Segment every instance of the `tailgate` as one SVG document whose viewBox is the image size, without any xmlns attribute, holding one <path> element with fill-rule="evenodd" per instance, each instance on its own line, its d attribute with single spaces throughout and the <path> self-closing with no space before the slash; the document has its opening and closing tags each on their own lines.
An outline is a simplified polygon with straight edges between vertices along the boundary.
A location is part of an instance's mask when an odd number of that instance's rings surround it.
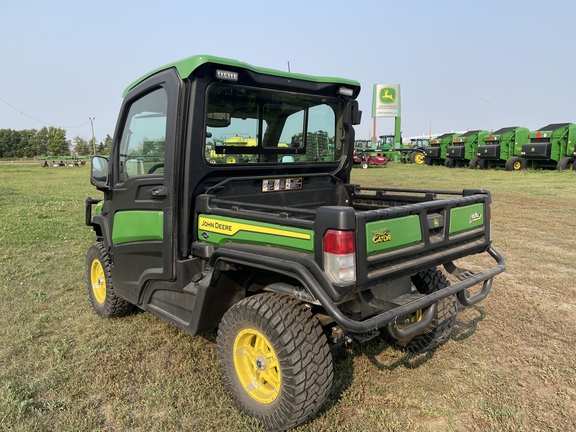
<svg viewBox="0 0 576 432">
<path fill-rule="evenodd" d="M 423 191 L 421 196 L 391 195 L 389 191 L 377 190 L 366 191 L 356 188 L 353 195 L 353 202 L 364 210 L 356 212 L 358 232 L 357 241 L 358 261 L 357 269 L 358 283 L 361 285 L 377 279 L 402 277 L 470 255 L 486 251 L 491 244 L 489 216 L 490 195 L 488 191 L 480 190 L 466 190 L 459 192 L 439 191 L 433 194 Z M 436 199 L 438 194 L 448 195 L 446 198 Z M 376 209 L 366 210 L 370 207 Z"/>
</svg>

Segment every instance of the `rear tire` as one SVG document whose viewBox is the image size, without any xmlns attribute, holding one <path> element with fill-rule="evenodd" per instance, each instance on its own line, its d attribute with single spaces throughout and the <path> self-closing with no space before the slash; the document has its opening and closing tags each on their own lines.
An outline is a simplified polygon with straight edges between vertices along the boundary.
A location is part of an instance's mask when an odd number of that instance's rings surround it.
<svg viewBox="0 0 576 432">
<path fill-rule="evenodd" d="M 91 303 L 97 314 L 104 318 L 109 318 L 125 316 L 135 312 L 137 310 L 135 306 L 124 299 L 116 295 L 112 281 L 110 260 L 103 242 L 95 242 L 89 249 L 87 256 L 87 265 L 86 272 L 88 285 L 87 286 Z"/>
<path fill-rule="evenodd" d="M 430 325 L 421 333 L 408 340 L 398 340 L 397 345 L 410 352 L 419 353 L 429 351 L 439 346 L 448 340 L 456 322 L 457 312 L 457 301 L 455 296 L 452 295 L 438 301 L 437 307 L 437 311 Z M 450 282 L 446 278 L 444 274 L 437 268 L 433 268 L 421 272 L 411 277 L 411 280 L 417 291 L 422 294 L 429 294 L 444 288 L 450 286 Z M 418 317 L 418 311 L 413 315 Z"/>
<path fill-rule="evenodd" d="M 219 326 L 217 341 L 217 358 L 224 388 L 239 409 L 245 413 L 262 421 L 266 429 L 283 430 L 294 427 L 310 419 L 323 404 L 329 394 L 333 379 L 332 359 L 326 337 L 320 324 L 308 307 L 295 298 L 277 293 L 264 293 L 247 298 L 235 304 L 225 313 Z"/>
<path fill-rule="evenodd" d="M 424 153 L 420 152 L 413 152 L 411 156 L 411 160 L 413 163 L 421 165 L 424 164 L 425 157 Z"/>
</svg>

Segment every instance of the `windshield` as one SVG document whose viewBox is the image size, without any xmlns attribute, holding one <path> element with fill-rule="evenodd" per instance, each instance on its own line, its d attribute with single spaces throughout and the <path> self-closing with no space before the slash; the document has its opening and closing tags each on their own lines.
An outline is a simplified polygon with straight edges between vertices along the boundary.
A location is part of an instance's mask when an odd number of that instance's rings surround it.
<svg viewBox="0 0 576 432">
<path fill-rule="evenodd" d="M 320 162 L 339 160 L 342 153 L 340 140 L 334 140 L 337 133 L 337 121 L 342 110 L 342 101 L 337 98 L 330 98 L 215 83 L 209 87 L 207 98 L 205 158 L 209 164 L 247 164 L 270 163 Z"/>
</svg>

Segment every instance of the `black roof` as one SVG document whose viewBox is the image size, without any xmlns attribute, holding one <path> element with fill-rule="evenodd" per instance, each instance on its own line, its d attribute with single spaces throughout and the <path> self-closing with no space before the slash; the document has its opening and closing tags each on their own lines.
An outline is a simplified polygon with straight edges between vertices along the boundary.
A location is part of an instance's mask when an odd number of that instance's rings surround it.
<svg viewBox="0 0 576 432">
<path fill-rule="evenodd" d="M 498 130 L 492 133 L 493 134 L 502 134 L 513 131 L 519 127 L 515 126 L 513 127 L 505 127 Z"/>
<path fill-rule="evenodd" d="M 554 124 L 550 124 L 537 130 L 542 131 L 554 130 L 562 128 L 570 124 L 571 123 L 558 123 Z"/>
<path fill-rule="evenodd" d="M 463 137 L 467 137 L 476 134 L 480 132 L 480 130 L 471 130 L 473 131 L 468 131 L 461 135 L 460 134 L 461 139 Z"/>
<path fill-rule="evenodd" d="M 446 133 L 439 136 L 434 139 L 441 139 L 452 136 L 458 134 L 454 132 L 450 132 L 452 133 Z"/>
</svg>

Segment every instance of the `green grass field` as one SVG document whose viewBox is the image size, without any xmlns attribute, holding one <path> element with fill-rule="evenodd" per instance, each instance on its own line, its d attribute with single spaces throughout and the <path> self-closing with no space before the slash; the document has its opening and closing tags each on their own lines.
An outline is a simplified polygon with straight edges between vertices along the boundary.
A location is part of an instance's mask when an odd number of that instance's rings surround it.
<svg viewBox="0 0 576 432">
<path fill-rule="evenodd" d="M 316 418 L 297 429 L 303 431 L 491 431 L 576 430 L 576 250 L 574 246 L 576 172 L 530 171 L 512 173 L 501 170 L 477 171 L 390 163 L 387 167 L 353 171 L 353 181 L 364 185 L 444 189 L 487 188 L 493 192 L 492 219 L 494 245 L 508 261 L 508 271 L 496 279 L 490 296 L 477 306 L 460 312 L 452 339 L 435 351 L 424 355 L 406 354 L 377 339 L 363 345 L 354 344 L 334 352 L 335 380 L 331 396 Z M 221 387 L 215 356 L 215 332 L 194 338 L 146 312 L 120 319 L 102 320 L 91 310 L 85 280 L 85 255 L 94 235 L 84 224 L 84 199 L 100 195 L 89 183 L 89 167 L 42 168 L 38 165 L 0 164 L 0 430 L 11 431 L 244 431 L 261 430 L 257 422 L 238 413 Z M 475 268 L 491 264 L 487 259 L 470 257 L 463 264 Z"/>
</svg>

